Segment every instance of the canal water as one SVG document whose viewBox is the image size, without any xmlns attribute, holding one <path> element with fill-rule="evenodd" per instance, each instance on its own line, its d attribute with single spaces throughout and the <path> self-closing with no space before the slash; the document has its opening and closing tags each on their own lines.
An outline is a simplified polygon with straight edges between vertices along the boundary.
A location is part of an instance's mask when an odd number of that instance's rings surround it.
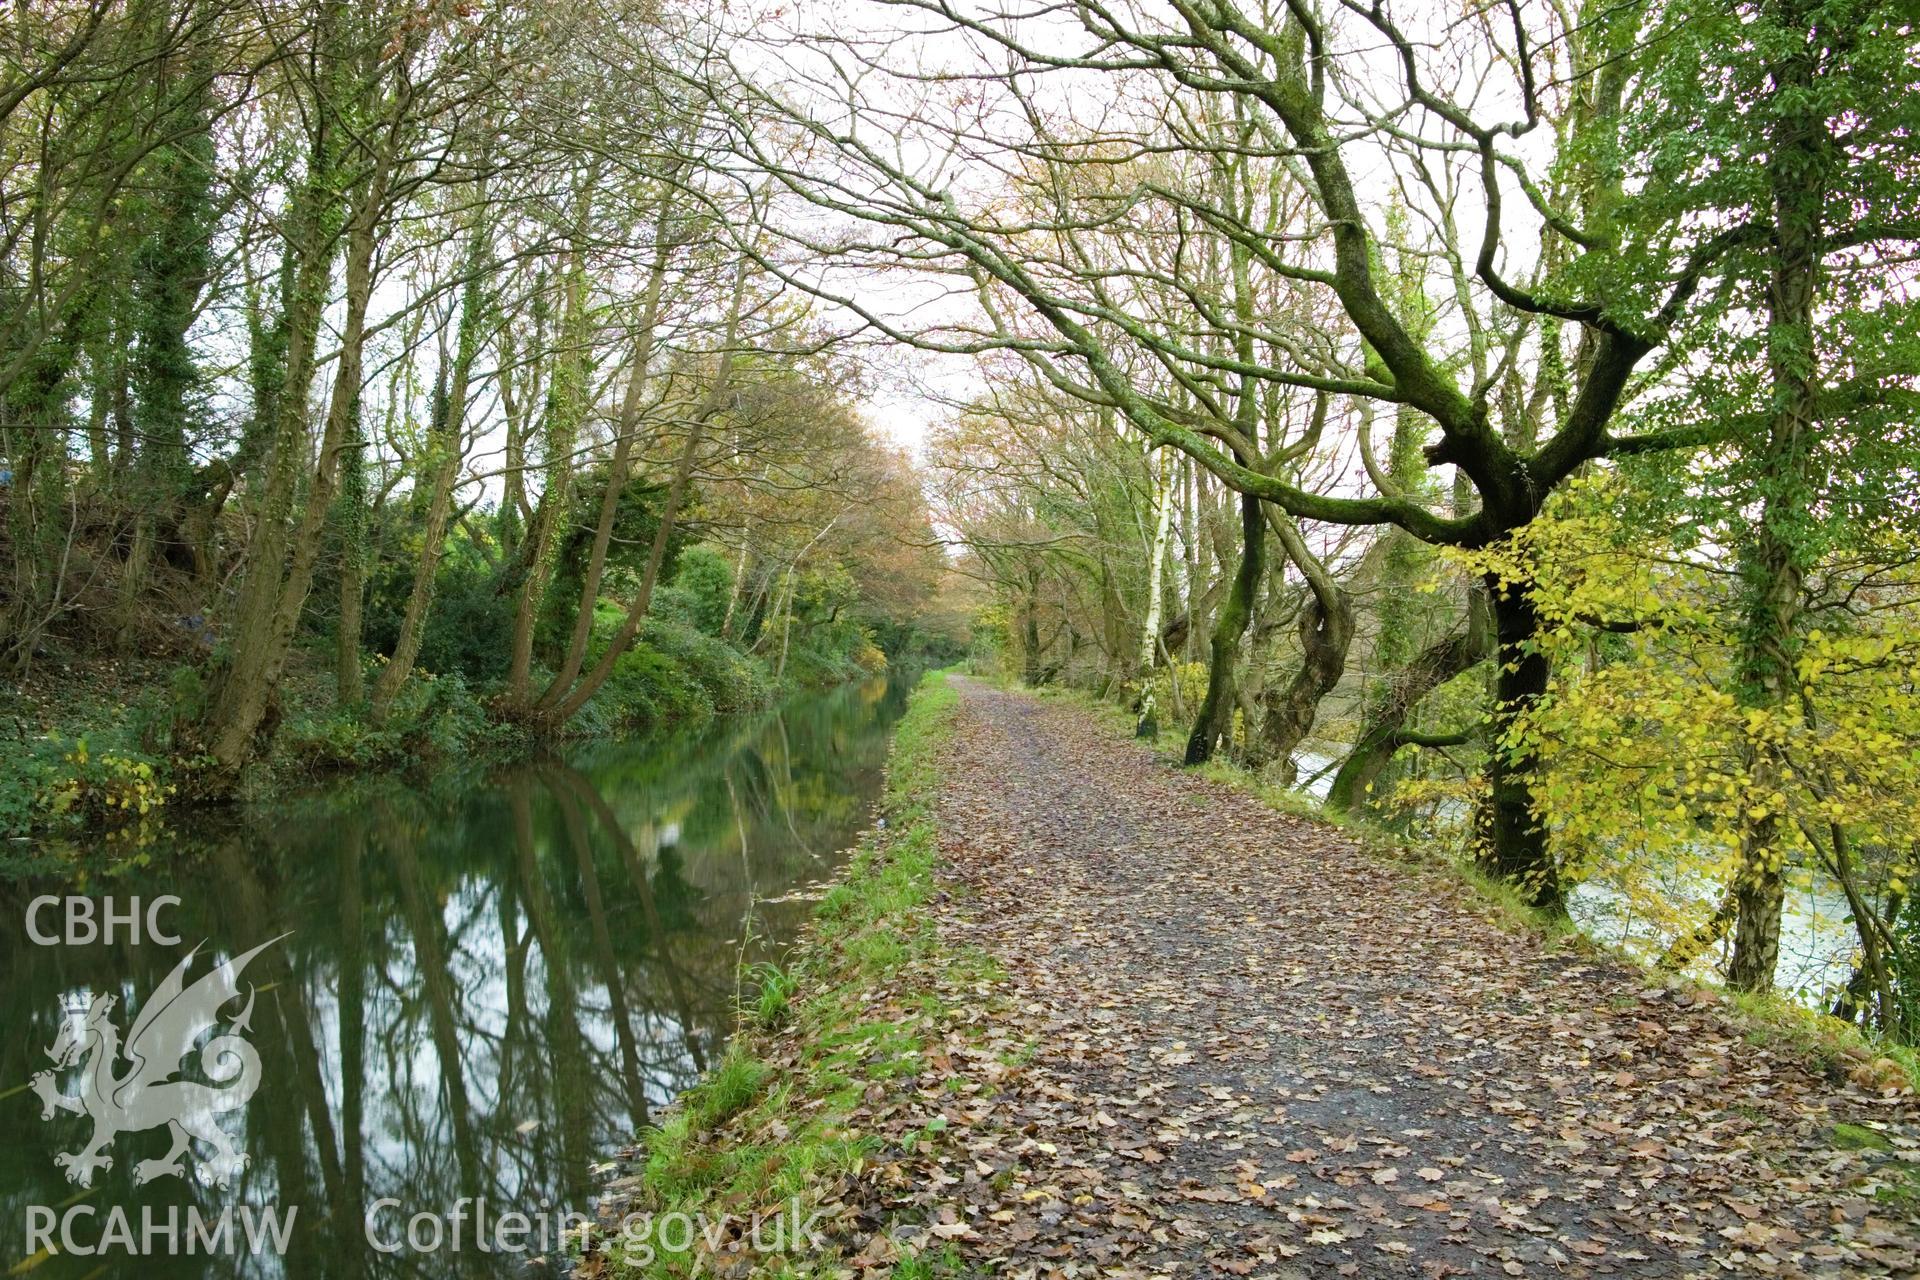
<svg viewBox="0 0 1920 1280">
<path fill-rule="evenodd" d="M 595 746 L 560 759 L 470 770 L 417 789 L 396 781 L 345 783 L 299 800 L 197 819 L 152 846 L 150 864 L 73 887 L 35 879 L 0 882 L 0 1277 L 77 1280 L 105 1277 L 509 1277 L 552 1270 L 566 1212 L 589 1213 L 602 1163 L 721 1052 L 734 1025 L 739 963 L 778 957 L 805 921 L 820 883 L 833 875 L 878 798 L 889 730 L 905 704 L 905 683 L 845 687 L 695 735 Z M 40 945 L 28 935 L 28 907 L 39 894 L 78 892 L 118 910 L 171 893 L 156 921 L 177 946 L 117 934 L 112 943 Z M 209 1029 L 195 1018 L 197 979 L 254 950 Z M 224 1133 L 233 1153 L 196 1141 L 179 1177 L 159 1170 L 170 1146 L 167 1119 Z M 100 1148 L 113 1159 L 79 1185 L 58 1160 L 86 1150 L 102 1115 L 127 1128 Z M 134 1041 L 185 1066 L 171 1081 L 132 1088 Z M 60 910 L 41 910 L 37 933 L 62 932 Z M 200 1053 L 208 1038 L 225 1035 L 248 1047 Z M 80 1246 L 107 1249 L 83 1256 L 59 1244 L 62 1225 Z M 135 1258 L 112 1235 L 120 1221 L 133 1238 Z M 53 1252 L 29 1230 L 52 1223 Z M 49 1057 L 64 1030 L 76 1051 Z M 292 1211 L 284 1248 L 272 1236 Z M 252 1091 L 241 1107 L 221 1088 Z M 168 979 L 198 946 L 179 983 Z"/>
</svg>

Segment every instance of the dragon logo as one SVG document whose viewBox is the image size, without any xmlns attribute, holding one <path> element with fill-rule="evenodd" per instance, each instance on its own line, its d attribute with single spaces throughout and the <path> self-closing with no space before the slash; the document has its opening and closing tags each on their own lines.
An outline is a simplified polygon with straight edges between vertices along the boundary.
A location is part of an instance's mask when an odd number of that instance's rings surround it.
<svg viewBox="0 0 1920 1280">
<path fill-rule="evenodd" d="M 84 1017 L 70 1016 L 47 1053 L 55 1067 L 35 1074 L 31 1085 L 43 1103 L 42 1120 L 62 1111 L 88 1116 L 95 1125 L 90 1140 L 77 1151 L 56 1154 L 55 1161 L 73 1184 L 90 1187 L 95 1169 L 112 1169 L 111 1148 L 119 1134 L 167 1126 L 172 1145 L 164 1158 L 143 1160 L 135 1167 L 135 1181 L 142 1184 L 163 1176 L 185 1177 L 183 1158 L 196 1140 L 214 1148 L 214 1156 L 203 1163 L 202 1178 L 223 1189 L 248 1162 L 219 1124 L 218 1115 L 244 1107 L 261 1082 L 261 1064 L 256 1050 L 239 1034 L 249 1029 L 255 991 L 251 986 L 240 1014 L 199 1050 L 200 1069 L 215 1085 L 172 1079 L 203 1034 L 219 1025 L 221 1009 L 237 998 L 240 974 L 261 951 L 288 935 L 283 934 L 223 963 L 188 986 L 187 974 L 201 947 L 196 945 L 142 1005 L 123 1044 L 112 1014 L 117 998 L 105 994 L 94 997 Z M 80 1064 L 77 1094 L 59 1093 L 55 1073 Z"/>
</svg>

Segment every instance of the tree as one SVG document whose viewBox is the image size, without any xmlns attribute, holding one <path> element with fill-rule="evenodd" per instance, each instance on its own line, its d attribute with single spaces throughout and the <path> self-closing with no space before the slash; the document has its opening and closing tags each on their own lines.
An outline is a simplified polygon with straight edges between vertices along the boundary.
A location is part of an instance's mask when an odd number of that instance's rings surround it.
<svg viewBox="0 0 1920 1280">
<path fill-rule="evenodd" d="M 1901 6 L 1868 2 L 1826 5 L 1768 0 L 1734 10 L 1678 4 L 1660 10 L 1654 36 L 1669 53 L 1634 114 L 1665 139 L 1650 162 L 1668 201 L 1659 216 L 1689 216 L 1724 228 L 1728 287 L 1704 317 L 1718 332 L 1723 372 L 1663 409 L 1720 419 L 1739 453 L 1725 484 L 1709 485 L 1705 518 L 1727 526 L 1739 559 L 1741 640 L 1733 681 L 1739 704 L 1752 718 L 1744 753 L 1748 796 L 1731 899 L 1736 942 L 1728 979 L 1737 989 L 1767 990 L 1777 965 L 1785 868 L 1797 839 L 1784 800 L 1791 786 L 1786 748 L 1805 712 L 1795 686 L 1810 615 L 1809 574 L 1874 525 L 1880 486 L 1912 457 L 1888 413 L 1908 397 L 1896 384 L 1917 365 L 1903 322 L 1909 308 L 1886 298 L 1878 280 L 1885 252 L 1920 235 L 1911 177 L 1917 109 L 1908 17 Z"/>
<path fill-rule="evenodd" d="M 302 50 L 316 74 L 287 86 L 305 107 L 308 153 L 289 216 L 281 311 L 275 327 L 286 341 L 259 417 L 267 434 L 265 476 L 253 505 L 254 530 L 223 656 L 214 674 L 200 737 L 214 764 L 214 786 L 226 785 L 255 754 L 304 609 L 341 472 L 341 460 L 359 413 L 364 347 L 383 229 L 398 205 L 432 177 L 431 154 L 435 124 L 477 86 L 464 74 L 477 50 L 471 28 L 455 14 L 442 30 L 431 23 L 385 21 L 388 15 L 334 3 L 323 6 Z M 316 437 L 307 399 L 317 366 L 319 332 L 334 263 L 344 241 L 344 317 L 330 395 Z"/>
<path fill-rule="evenodd" d="M 1556 486 L 1595 459 L 1693 444 L 1697 436 L 1618 437 L 1610 431 L 1644 359 L 1664 344 L 1731 240 L 1670 224 L 1638 229 L 1621 211 L 1649 197 L 1627 193 L 1618 170 L 1620 107 L 1651 56 L 1637 53 L 1644 12 L 1636 8 L 1518 9 L 1510 26 L 1486 20 L 1412 33 L 1382 9 L 1248 11 L 1217 1 L 1187 8 L 1179 18 L 1079 7 L 1080 51 L 1057 28 L 1040 44 L 1020 15 L 978 18 L 933 0 L 917 6 L 1006 64 L 969 65 L 963 103 L 870 64 L 864 77 L 815 76 L 778 92 L 743 77 L 737 90 L 762 111 L 780 111 L 814 143 L 812 165 L 772 151 L 743 128 L 735 141 L 796 198 L 876 230 L 807 239 L 807 249 L 851 266 L 891 263 L 951 271 L 977 290 L 982 322 L 912 330 L 842 289 L 834 299 L 900 339 L 947 352 L 1013 350 L 1042 367 L 1055 387 L 1117 411 L 1155 445 L 1178 448 L 1228 485 L 1304 520 L 1399 527 L 1430 544 L 1485 547 L 1527 526 Z M 1434 424 L 1426 461 L 1464 474 L 1474 505 L 1438 512 L 1415 496 L 1311 490 L 1259 470 L 1211 388 L 1238 382 L 1403 405 Z M 1261 271 L 1330 309 L 1331 330 L 1299 336 L 1260 314 L 1257 333 L 1273 355 L 1249 363 L 1237 342 L 1247 323 L 1196 289 L 1176 315 L 1149 322 L 1120 296 L 1132 282 L 1157 276 L 1095 262 L 1083 245 L 1124 235 L 1158 209 L 1231 244 Z M 1548 683 L 1526 583 L 1489 584 L 1496 670 L 1482 861 L 1548 908 L 1561 903 L 1559 879 L 1532 805 L 1533 758 L 1510 730 Z M 1442 259 L 1454 265 L 1452 332 L 1423 342 L 1381 277 L 1380 233 L 1364 208 L 1354 173 L 1381 158 L 1413 189 L 1427 179 L 1474 192 L 1481 228 L 1470 238 L 1453 223 L 1453 201 L 1421 205 Z M 1146 180 L 1082 198 L 1072 175 L 1147 151 L 1256 155 L 1305 193 L 1312 211 L 1280 235 L 1222 205 L 1212 185 Z M 1530 350 L 1545 370 L 1567 369 L 1570 395 L 1513 397 L 1532 417 L 1501 427 L 1495 395 Z M 1128 106 L 1083 123 L 1063 109 L 1023 110 L 1050 76 L 1078 84 L 1103 79 L 1115 92 L 1079 98 Z M 951 185 L 961 161 L 1002 171 L 1026 199 L 1016 209 Z M 932 155 L 919 165 L 876 143 L 861 121 L 884 114 L 895 132 L 916 127 Z M 1196 392 L 1197 411 L 1152 392 L 1135 370 L 1156 363 Z M 1451 57 L 1471 68 L 1459 100 L 1439 92 L 1435 66 Z M 1222 143 L 1217 129 L 1184 127 L 1198 113 L 1245 126 L 1245 141 Z M 1545 126 L 1558 136 L 1545 159 L 1509 144 Z M 1391 81 L 1358 50 L 1372 40 L 1392 53 Z M 1479 119 L 1467 101 L 1512 103 L 1510 119 Z M 1631 265 L 1637 288 L 1621 291 L 1607 269 Z M 1533 281 L 1510 278 L 1513 262 L 1539 261 Z M 1395 97 L 1373 101 L 1368 88 L 1392 83 Z"/>
</svg>

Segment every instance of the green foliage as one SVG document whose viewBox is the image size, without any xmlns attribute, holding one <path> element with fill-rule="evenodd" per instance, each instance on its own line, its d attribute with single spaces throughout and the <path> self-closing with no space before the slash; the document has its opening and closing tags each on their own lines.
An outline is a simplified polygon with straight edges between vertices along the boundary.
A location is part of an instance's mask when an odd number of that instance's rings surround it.
<svg viewBox="0 0 1920 1280">
<path fill-rule="evenodd" d="M 788 654 L 786 680 L 792 686 L 802 688 L 821 688 L 884 672 L 888 665 L 886 657 L 864 628 L 849 620 L 836 623 L 796 628 Z"/>
<path fill-rule="evenodd" d="M 1777 818 L 1779 835 L 1768 851 L 1769 867 L 1801 890 L 1852 894 L 1854 923 L 1891 948 L 1898 1001 L 1914 1001 L 1912 932 L 1887 926 L 1900 915 L 1912 875 L 1911 834 L 1920 821 L 1920 604 L 1892 584 L 1871 589 L 1875 608 L 1815 606 L 1789 674 L 1792 698 L 1759 706 L 1743 697 L 1744 615 L 1740 585 L 1702 560 L 1672 553 L 1684 534 L 1653 537 L 1638 495 L 1614 476 L 1575 484 L 1521 535 L 1468 557 L 1471 567 L 1504 582 L 1527 581 L 1544 625 L 1539 642 L 1554 660 L 1550 695 L 1511 726 L 1507 745 L 1531 749 L 1543 766 L 1535 797 L 1565 875 L 1602 883 L 1621 897 L 1639 932 L 1627 944 L 1647 956 L 1658 956 L 1712 914 L 1718 896 L 1744 866 L 1743 836 L 1754 822 Z M 1833 592 L 1913 562 L 1911 532 L 1855 539 L 1845 558 L 1830 553 L 1814 566 Z M 1881 1027 L 1920 1027 L 1889 1010 L 1881 1010 Z M 1765 757 L 1786 762 L 1778 777 L 1755 768 Z"/>
<path fill-rule="evenodd" d="M 868 636 L 884 657 L 888 665 L 913 670 L 952 666 L 968 658 L 968 645 L 961 635 L 945 630 L 931 630 L 914 620 L 878 619 L 867 628 Z"/>
<path fill-rule="evenodd" d="M 869 626 L 857 615 L 858 590 L 844 566 L 835 563 L 824 568 L 804 570 L 797 578 L 789 611 L 767 618 L 759 648 L 781 672 L 784 684 L 800 688 L 826 687 L 886 671 L 889 662 Z"/>
<path fill-rule="evenodd" d="M 416 666 L 426 671 L 456 673 L 478 688 L 504 678 L 510 655 L 503 639 L 511 634 L 513 610 L 511 597 L 500 591 L 491 567 L 468 538 L 456 535 L 450 539 L 436 574 L 433 604 L 423 623 Z M 412 583 L 413 561 L 406 556 L 383 557 L 379 579 L 368 603 L 364 624 L 365 641 L 372 651 L 391 652 L 397 640 L 402 615 Z"/>
<path fill-rule="evenodd" d="M 8 768 L 0 773 L 0 838 L 11 839 L 26 837 L 45 822 L 46 812 L 42 799 L 51 769 L 42 743 L 12 748 Z"/>
<path fill-rule="evenodd" d="M 1895 999 L 1899 1002 L 1898 1018 L 1910 1041 L 1920 1041 L 1920 896 L 1914 895 L 1910 886 L 1903 882 L 1900 886 L 1905 901 L 1895 911 L 1891 929 L 1893 946 L 1890 961 L 1893 971 Z"/>
<path fill-rule="evenodd" d="M 612 675 L 582 711 L 575 729 L 590 733 L 634 730 L 708 718 L 714 714 L 744 711 L 766 705 L 772 696 L 764 668 L 729 645 L 686 624 L 661 618 L 649 618 L 628 650 L 617 660 Z"/>
<path fill-rule="evenodd" d="M 552 663 L 565 652 L 574 623 L 590 557 L 606 476 L 603 468 L 584 478 L 574 497 L 574 517 L 564 525 L 569 531 L 556 550 L 554 571 L 543 600 L 536 629 L 536 650 Z M 625 599 L 638 589 L 638 581 L 658 531 L 666 487 L 634 479 L 627 484 L 617 500 L 599 601 L 603 606 L 613 598 Z M 677 528 L 670 537 L 661 571 L 663 582 L 672 580 L 683 535 Z"/>
<path fill-rule="evenodd" d="M 708 636 L 719 636 L 723 626 L 733 583 L 732 567 L 721 553 L 710 546 L 698 545 L 682 551 L 672 580 L 655 596 L 655 613 L 670 617 L 676 614 Z"/>
<path fill-rule="evenodd" d="M 139 826 L 153 817 L 175 792 L 166 761 L 127 746 L 95 750 L 84 736 L 70 742 L 55 738 L 40 738 L 21 746 L 0 778 L 0 837 L 23 837 L 40 832 L 89 828 L 117 830 Z"/>
<path fill-rule="evenodd" d="M 957 1247 L 949 1242 L 933 1252 L 914 1255 L 904 1258 L 893 1267 L 891 1280 L 942 1280 L 947 1277 L 966 1274 L 965 1262 Z"/>
<path fill-rule="evenodd" d="M 461 676 L 418 672 L 402 688 L 383 723 L 372 724 L 361 707 L 314 709 L 291 718 L 281 733 L 277 763 L 290 772 L 319 773 L 352 770 L 405 768 L 427 762 L 454 760 L 512 744 L 516 731 L 495 722 Z"/>
</svg>

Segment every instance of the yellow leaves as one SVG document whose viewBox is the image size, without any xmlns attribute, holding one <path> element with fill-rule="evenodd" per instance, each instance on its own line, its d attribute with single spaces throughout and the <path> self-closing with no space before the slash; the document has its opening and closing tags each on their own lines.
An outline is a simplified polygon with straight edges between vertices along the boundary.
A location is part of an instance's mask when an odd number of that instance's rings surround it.
<svg viewBox="0 0 1920 1280">
<path fill-rule="evenodd" d="M 1624 527 L 1619 478 L 1600 475 L 1570 484 L 1550 500 L 1543 515 L 1499 544 L 1447 554 L 1450 565 L 1503 591 L 1525 591 L 1543 627 L 1535 643 L 1553 665 L 1548 695 L 1501 733 L 1496 748 L 1539 761 L 1534 801 L 1568 879 L 1594 878 L 1619 895 L 1622 913 L 1656 928 L 1698 924 L 1698 907 L 1738 872 L 1755 824 L 1769 824 L 1764 866 L 1793 877 L 1819 864 L 1810 844 L 1836 829 L 1849 833 L 1856 850 L 1907 849 L 1920 822 L 1920 603 L 1907 586 L 1872 586 L 1845 611 L 1815 605 L 1810 629 L 1792 648 L 1789 681 L 1774 700 L 1759 700 L 1744 647 L 1741 584 L 1657 530 Z M 1871 892 L 1907 893 L 1914 873 L 1880 853 L 1866 860 Z M 1858 566 L 1822 566 L 1834 572 L 1834 592 Z"/>
<path fill-rule="evenodd" d="M 112 753 L 92 756 L 82 738 L 63 758 L 72 771 L 45 784 L 43 806 L 55 816 L 80 812 L 96 820 L 118 823 L 146 816 L 174 793 L 174 787 L 160 784 L 150 762 Z"/>
</svg>

